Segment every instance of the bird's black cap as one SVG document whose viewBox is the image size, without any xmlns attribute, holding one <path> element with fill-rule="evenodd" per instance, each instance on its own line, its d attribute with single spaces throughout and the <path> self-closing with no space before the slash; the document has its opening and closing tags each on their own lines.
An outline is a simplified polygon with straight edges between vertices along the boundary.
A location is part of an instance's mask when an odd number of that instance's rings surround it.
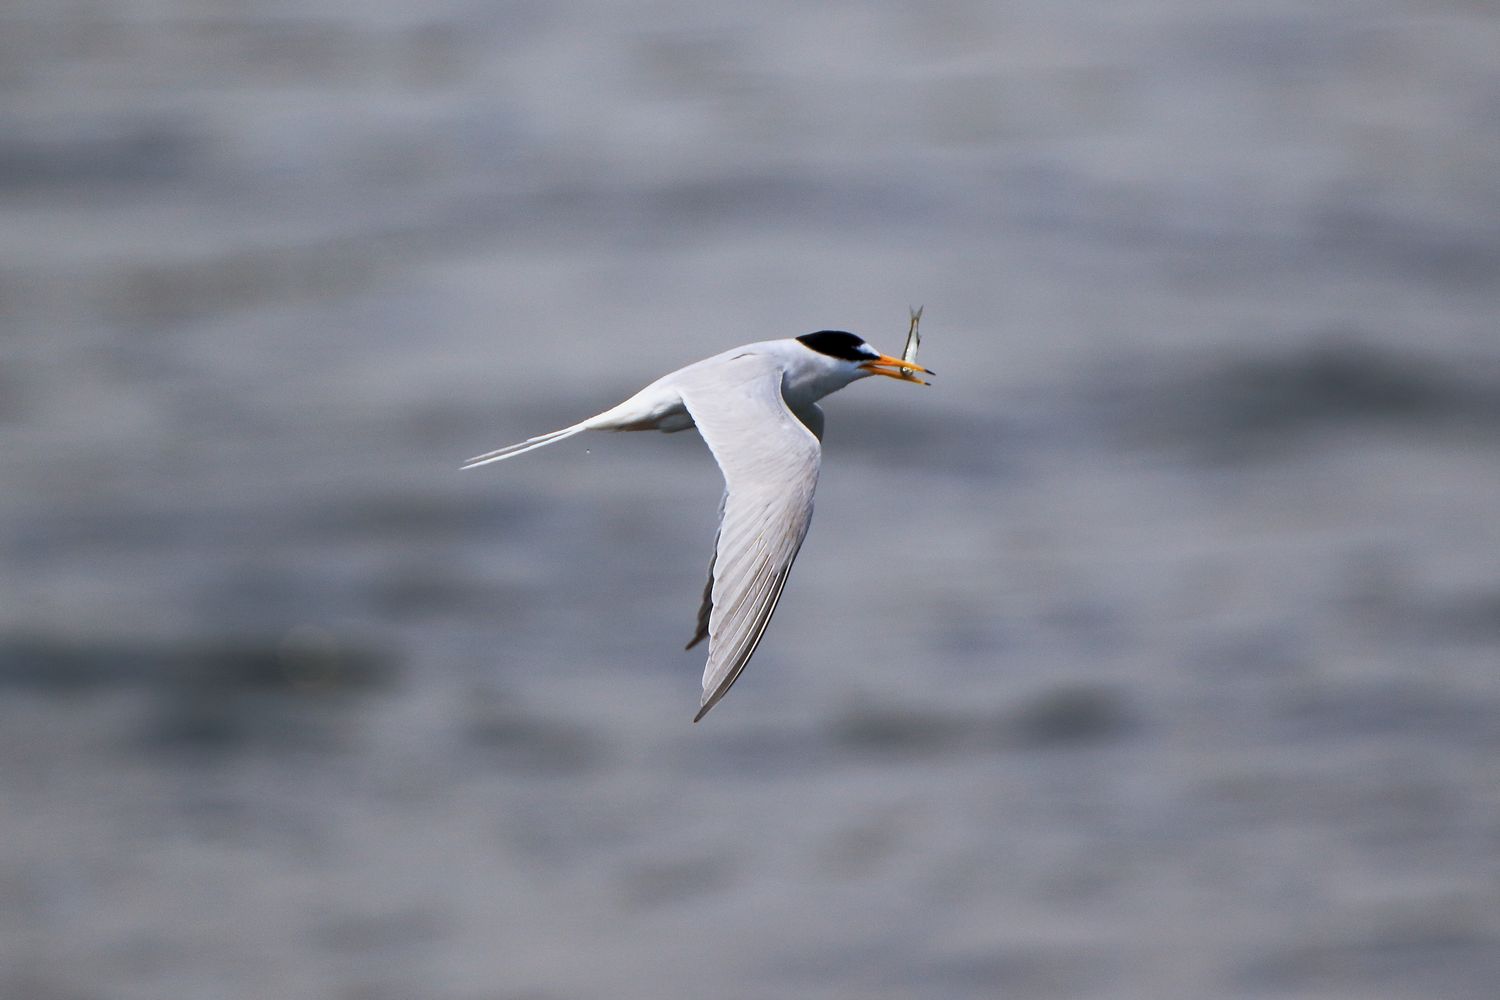
<svg viewBox="0 0 1500 1000">
<path fill-rule="evenodd" d="M 796 337 L 797 340 L 812 350 L 841 360 L 856 361 L 867 360 L 872 357 L 872 351 L 861 337 L 845 331 L 825 330 Z"/>
</svg>

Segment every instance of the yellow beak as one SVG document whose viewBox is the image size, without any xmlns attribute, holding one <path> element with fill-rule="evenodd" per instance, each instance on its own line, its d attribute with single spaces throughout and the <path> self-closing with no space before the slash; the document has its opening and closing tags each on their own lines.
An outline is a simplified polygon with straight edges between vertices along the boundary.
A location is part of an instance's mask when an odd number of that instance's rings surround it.
<svg viewBox="0 0 1500 1000">
<path fill-rule="evenodd" d="M 911 381 L 926 385 L 931 384 L 915 376 L 917 372 L 931 375 L 935 374 L 921 365 L 890 356 L 882 355 L 877 358 L 861 363 L 859 367 L 873 374 L 882 375 L 904 381 Z"/>
</svg>

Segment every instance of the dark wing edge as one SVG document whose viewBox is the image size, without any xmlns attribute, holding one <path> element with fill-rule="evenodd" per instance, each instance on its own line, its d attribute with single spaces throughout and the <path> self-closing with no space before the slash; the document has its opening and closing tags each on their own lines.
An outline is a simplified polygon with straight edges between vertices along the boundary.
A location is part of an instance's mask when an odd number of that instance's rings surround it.
<svg viewBox="0 0 1500 1000">
<path fill-rule="evenodd" d="M 711 556 L 708 571 L 708 578 L 705 584 L 699 609 L 695 632 L 693 637 L 683 649 L 690 650 L 709 636 L 709 626 L 712 607 L 712 592 L 719 537 L 719 533 L 716 529 L 714 544 L 714 551 Z M 722 525 L 725 508 L 728 500 L 727 489 L 721 498 L 718 513 L 719 524 Z"/>
</svg>

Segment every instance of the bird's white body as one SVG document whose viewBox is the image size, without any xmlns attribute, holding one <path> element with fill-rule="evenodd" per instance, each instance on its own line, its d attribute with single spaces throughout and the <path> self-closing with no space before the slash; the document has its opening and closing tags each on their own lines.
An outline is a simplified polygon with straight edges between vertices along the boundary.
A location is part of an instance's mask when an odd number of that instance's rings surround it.
<svg viewBox="0 0 1500 1000">
<path fill-rule="evenodd" d="M 801 338 L 764 341 L 738 347 L 666 374 L 616 406 L 576 424 L 469 460 L 465 469 L 516 456 L 589 430 L 677 432 L 696 425 L 720 465 L 726 484 L 718 540 L 692 646 L 706 637 L 711 641 L 698 720 L 725 694 L 753 653 L 772 615 L 810 521 L 821 454 L 823 415 L 816 401 L 860 378 L 880 374 L 917 382 L 911 371 L 927 371 L 914 363 L 879 354 L 851 333 L 824 331 Z"/>
</svg>

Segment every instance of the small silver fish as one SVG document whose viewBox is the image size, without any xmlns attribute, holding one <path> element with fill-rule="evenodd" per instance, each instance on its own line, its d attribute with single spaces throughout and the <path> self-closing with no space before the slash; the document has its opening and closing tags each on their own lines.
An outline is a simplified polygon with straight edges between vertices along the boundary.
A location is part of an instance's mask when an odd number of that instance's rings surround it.
<svg viewBox="0 0 1500 1000">
<path fill-rule="evenodd" d="M 910 323 L 908 336 L 902 357 L 903 361 L 912 363 L 916 362 L 921 339 L 918 328 L 924 307 L 919 306 L 914 310 L 910 310 Z M 926 384 L 930 384 L 917 377 L 915 370 L 903 369 L 903 376 L 908 379 Z"/>
</svg>

